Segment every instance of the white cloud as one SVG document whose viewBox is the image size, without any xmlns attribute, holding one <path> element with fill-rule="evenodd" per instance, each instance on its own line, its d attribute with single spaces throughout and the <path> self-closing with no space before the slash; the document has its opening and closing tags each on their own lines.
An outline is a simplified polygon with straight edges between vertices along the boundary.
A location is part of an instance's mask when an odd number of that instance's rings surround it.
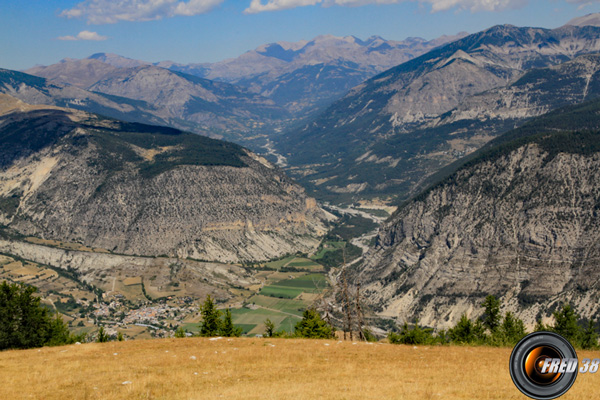
<svg viewBox="0 0 600 400">
<path fill-rule="evenodd" d="M 432 12 L 445 11 L 454 8 L 470 10 L 471 12 L 486 11 L 501 11 L 501 10 L 518 8 L 524 6 L 527 2 L 527 0 L 422 0 L 422 2 L 430 3 L 432 7 Z"/>
<path fill-rule="evenodd" d="M 263 5 L 263 0 L 252 0 L 250 6 L 243 12 L 250 14 L 266 11 L 275 11 L 304 6 L 320 4 L 323 6 L 360 6 L 370 4 L 391 4 L 404 2 L 410 0 L 267 0 Z M 432 12 L 444 11 L 455 8 L 469 10 L 472 12 L 483 11 L 498 11 L 511 8 L 517 8 L 526 4 L 528 0 L 417 0 L 418 2 L 431 5 Z M 574 2 L 585 2 L 590 0 L 567 0 Z"/>
<path fill-rule="evenodd" d="M 186 1 L 172 0 L 86 0 L 76 5 L 74 8 L 63 11 L 60 15 L 69 18 L 86 18 L 89 24 L 102 24 L 115 23 L 121 21 L 142 21 L 155 20 L 167 17 L 173 17 L 178 15 L 189 16 L 205 13 L 222 3 L 225 0 L 190 0 Z"/>
<path fill-rule="evenodd" d="M 106 40 L 109 38 L 108 37 L 100 35 L 96 32 L 93 32 L 85 30 L 86 31 L 82 31 L 76 36 L 62 36 L 58 38 L 59 40 L 70 41 L 84 40 L 95 41 L 101 41 Z"/>
<path fill-rule="evenodd" d="M 266 11 L 276 11 L 311 5 L 315 5 L 322 2 L 322 0 L 267 0 L 267 4 L 262 4 L 262 0 L 252 0 L 250 6 L 243 12 L 249 14 L 253 14 Z"/>
</svg>

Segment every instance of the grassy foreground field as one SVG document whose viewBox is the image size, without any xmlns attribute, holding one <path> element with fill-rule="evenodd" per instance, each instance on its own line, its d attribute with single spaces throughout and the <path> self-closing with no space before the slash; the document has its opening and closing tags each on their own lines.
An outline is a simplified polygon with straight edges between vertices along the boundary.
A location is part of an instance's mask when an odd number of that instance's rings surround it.
<svg viewBox="0 0 600 400">
<path fill-rule="evenodd" d="M 313 399 L 527 399 L 513 385 L 508 370 L 508 360 L 512 349 L 481 347 L 421 347 L 314 340 L 240 338 L 213 340 L 202 338 L 188 338 L 87 344 L 19 351 L 0 352 L 0 398 L 7 399 Z M 594 398 L 600 390 L 600 374 L 579 374 L 574 387 L 560 399 L 569 400 Z M 597 358 L 600 353 L 582 352 L 579 357 Z"/>
</svg>

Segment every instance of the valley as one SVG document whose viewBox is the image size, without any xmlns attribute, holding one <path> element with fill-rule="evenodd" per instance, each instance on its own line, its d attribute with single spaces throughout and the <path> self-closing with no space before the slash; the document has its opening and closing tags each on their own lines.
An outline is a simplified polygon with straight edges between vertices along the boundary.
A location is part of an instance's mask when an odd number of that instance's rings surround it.
<svg viewBox="0 0 600 400">
<path fill-rule="evenodd" d="M 75 332 L 91 332 L 104 325 L 113 336 L 122 331 L 127 338 L 172 337 L 179 327 L 194 336 L 200 327 L 199 305 L 208 294 L 214 297 L 220 310 L 231 308 L 233 321 L 247 337 L 263 335 L 267 318 L 276 329 L 291 333 L 305 310 L 315 307 L 338 328 L 355 313 L 352 331 L 365 325 L 380 335 L 417 320 L 437 332 L 454 326 L 461 316 L 480 318 L 482 300 L 491 293 L 531 330 L 539 320 L 549 324 L 561 303 L 572 302 L 585 322 L 600 319 L 596 281 L 598 222 L 597 140 L 600 90 L 600 25 L 591 17 L 554 28 L 498 24 L 474 33 L 394 41 L 372 36 L 364 40 L 351 36 L 322 35 L 306 41 L 266 43 L 237 57 L 212 63 L 150 62 L 103 52 L 20 71 L 0 69 L 0 278 L 38 287 L 45 306 L 60 312 Z M 356 310 L 350 310 L 348 291 L 356 297 Z M 552 283 L 538 284 L 546 276 Z"/>
</svg>

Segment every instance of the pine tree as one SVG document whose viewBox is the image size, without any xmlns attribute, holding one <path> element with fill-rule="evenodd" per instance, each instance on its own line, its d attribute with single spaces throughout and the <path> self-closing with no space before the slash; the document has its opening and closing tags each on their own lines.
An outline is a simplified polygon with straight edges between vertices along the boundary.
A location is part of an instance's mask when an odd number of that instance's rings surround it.
<svg viewBox="0 0 600 400">
<path fill-rule="evenodd" d="M 482 321 L 484 326 L 489 329 L 490 333 L 494 334 L 500 325 L 501 320 L 500 307 L 500 301 L 496 297 L 492 295 L 488 295 L 480 306 L 486 308 L 482 317 Z"/>
<path fill-rule="evenodd" d="M 3 281 L 0 285 L 0 350 L 13 348 L 19 349 L 71 343 L 80 338 L 69 333 L 68 328 L 61 318 L 57 314 L 53 317 L 47 308 L 41 306 L 39 297 L 32 296 L 37 290 L 36 287 Z"/>
<path fill-rule="evenodd" d="M 213 300 L 208 294 L 204 303 L 200 308 L 201 314 L 203 319 L 200 328 L 200 336 L 208 337 L 215 336 L 219 334 L 222 323 L 221 318 L 220 320 L 221 313 L 216 307 Z"/>
<path fill-rule="evenodd" d="M 219 332 L 221 336 L 228 337 L 237 337 L 241 336 L 242 332 L 241 328 L 234 325 L 232 321 L 232 315 L 229 307 L 225 312 L 224 320 L 221 324 Z"/>
<path fill-rule="evenodd" d="M 549 326 L 548 328 L 543 322 L 541 318 L 536 321 L 536 324 L 534 328 L 534 332 L 547 331 L 549 330 Z"/>
<path fill-rule="evenodd" d="M 596 349 L 598 346 L 598 335 L 595 328 L 595 321 L 592 319 L 590 319 L 585 329 L 582 333 L 581 338 L 581 347 L 584 349 Z"/>
<path fill-rule="evenodd" d="M 71 341 L 72 336 L 69 331 L 67 326 L 59 315 L 58 313 L 52 318 L 49 324 L 47 336 L 47 340 L 45 344 L 51 346 L 56 345 L 60 345 L 64 344 L 73 343 L 72 339 Z"/>
<path fill-rule="evenodd" d="M 186 338 L 185 331 L 182 326 L 178 327 L 174 334 L 175 338 Z"/>
<path fill-rule="evenodd" d="M 99 332 L 98 330 L 97 340 L 95 340 L 99 343 L 104 343 L 109 341 L 110 340 L 110 336 L 106 332 L 104 328 L 105 327 L 100 327 Z"/>
<path fill-rule="evenodd" d="M 527 334 L 523 321 L 520 319 L 515 317 L 511 312 L 507 312 L 500 328 L 505 344 L 512 345 L 516 344 L 520 340 Z"/>
<path fill-rule="evenodd" d="M 555 311 L 553 314 L 555 321 L 553 331 L 559 334 L 572 343 L 579 343 L 580 330 L 578 323 L 579 316 L 575 312 L 569 304 L 565 304 L 560 311 Z"/>
<path fill-rule="evenodd" d="M 295 335 L 299 337 L 308 338 L 334 338 L 334 333 L 333 328 L 323 320 L 317 311 L 313 308 L 304 311 L 302 320 L 297 323 L 295 327 Z"/>
<path fill-rule="evenodd" d="M 485 338 L 484 328 L 482 324 L 478 321 L 473 323 L 464 313 L 456 326 L 449 330 L 448 334 L 451 340 L 458 343 L 469 344 L 483 341 Z"/>
</svg>

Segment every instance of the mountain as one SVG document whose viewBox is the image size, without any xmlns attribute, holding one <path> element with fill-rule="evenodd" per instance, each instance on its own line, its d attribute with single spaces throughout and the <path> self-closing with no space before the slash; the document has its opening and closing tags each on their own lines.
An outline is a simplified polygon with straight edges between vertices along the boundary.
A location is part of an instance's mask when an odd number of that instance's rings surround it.
<svg viewBox="0 0 600 400">
<path fill-rule="evenodd" d="M 287 158 L 290 173 L 322 198 L 335 201 L 350 201 L 354 199 L 375 196 L 390 199 L 404 199 L 415 191 L 427 176 L 447 164 L 480 147 L 498 133 L 512 128 L 525 118 L 538 115 L 562 104 L 560 98 L 567 102 L 579 102 L 593 94 L 596 86 L 585 83 L 594 81 L 595 59 L 581 60 L 562 69 L 535 71 L 564 63 L 582 55 L 600 51 L 600 28 L 567 26 L 553 30 L 504 25 L 493 27 L 436 49 L 376 76 L 351 90 L 347 95 L 304 126 L 277 137 L 276 149 Z M 573 78 L 567 77 L 573 70 L 577 73 Z M 562 82 L 554 82 L 559 74 Z M 587 63 L 594 64 L 588 71 Z M 567 97 L 560 97 L 571 90 Z"/>
<path fill-rule="evenodd" d="M 276 106 L 270 100 L 241 88 L 227 83 L 217 82 L 153 66 L 141 66 L 133 68 L 122 68 L 88 87 L 90 91 L 116 95 L 145 101 L 165 110 L 173 120 L 178 121 L 175 125 L 188 128 L 194 131 L 209 131 L 214 135 L 231 137 L 242 136 L 250 131 L 286 117 L 288 112 Z"/>
<path fill-rule="evenodd" d="M 152 65 L 211 80 L 229 83 L 248 88 L 252 92 L 267 97 L 297 116 L 302 116 L 313 113 L 315 108 L 325 106 L 344 95 L 349 89 L 378 73 L 442 45 L 465 36 L 466 32 L 452 36 L 444 36 L 429 41 L 421 38 L 408 38 L 402 41 L 388 41 L 376 35 L 363 41 L 353 36 L 339 37 L 328 35 L 319 36 L 309 41 L 305 40 L 297 42 L 279 42 L 262 45 L 235 58 L 213 63 L 182 64 L 170 61 L 157 62 Z M 117 68 L 134 68 L 152 64 L 108 53 L 98 53 L 88 57 L 88 60 L 99 61 Z M 53 79 L 62 76 L 60 64 L 47 67 L 35 67 L 25 72 Z M 74 84 L 75 80 L 68 82 Z"/>
<path fill-rule="evenodd" d="M 361 284 L 368 302 L 380 315 L 408 321 L 418 317 L 421 324 L 443 328 L 453 325 L 464 312 L 472 318 L 482 312 L 480 304 L 487 294 L 493 294 L 500 298 L 506 310 L 510 310 L 532 326 L 538 318 L 547 318 L 563 302 L 570 302 L 585 318 L 600 317 L 597 259 L 600 255 L 600 180 L 600 99 L 556 110 L 496 139 L 483 149 L 464 161 L 442 180 L 401 207 L 381 228 L 374 247 L 365 257 L 364 265 L 351 267 L 352 276 Z"/>
<path fill-rule="evenodd" d="M 38 66 L 24 71 L 28 74 L 45 78 L 57 83 L 73 85 L 82 89 L 86 89 L 100 80 L 105 79 L 118 71 L 118 68 L 104 62 L 94 59 L 85 59 L 81 60 L 71 59 L 64 59 L 58 63 L 48 66 Z"/>
<path fill-rule="evenodd" d="M 46 67 L 37 67 L 27 71 L 62 85 L 72 85 L 94 93 L 136 100 L 140 100 L 144 104 L 152 104 L 153 113 L 161 117 L 150 121 L 218 138 L 241 139 L 253 130 L 287 117 L 287 112 L 277 106 L 270 100 L 230 84 L 212 81 L 150 65 L 145 65 L 129 68 L 118 68 L 104 62 L 115 57 L 100 57 L 96 59 L 68 60 Z M 131 121 L 130 116 L 105 113 L 105 115 Z M 78 96 L 85 96 L 81 90 Z M 89 109 L 93 112 L 103 112 Z"/>
<path fill-rule="evenodd" d="M 144 122 L 159 125 L 169 125 L 167 113 L 160 109 L 143 101 L 87 91 L 74 86 L 54 82 L 47 79 L 19 72 L 0 68 L 0 92 L 17 98 L 27 103 L 49 105 L 82 110 L 132 122 Z"/>
<path fill-rule="evenodd" d="M 123 122 L 65 108 L 28 105 L 7 95 L 0 96 L 0 225 L 22 235 L 74 243 L 126 255 L 165 256 L 227 262 L 271 259 L 288 253 L 307 252 L 316 247 L 325 229 L 324 222 L 327 216 L 302 189 L 269 163 L 240 146 L 169 128 Z"/>
<path fill-rule="evenodd" d="M 121 56 L 116 54 L 110 53 L 96 53 L 87 58 L 89 59 L 99 61 L 103 63 L 108 64 L 117 68 L 133 68 L 146 65 L 150 65 L 151 63 L 145 61 L 137 60 Z"/>
<path fill-rule="evenodd" d="M 584 16 L 574 18 L 571 20 L 566 24 L 564 25 L 579 26 L 600 26 L 600 13 L 591 13 L 593 14 L 588 14 Z"/>
<path fill-rule="evenodd" d="M 436 47 L 465 36 L 465 32 L 454 36 L 444 36 L 430 41 L 420 38 L 408 38 L 403 41 L 390 41 L 377 36 L 373 36 L 363 41 L 353 36 L 341 37 L 330 35 L 319 36 L 309 41 L 302 41 L 293 43 L 281 42 L 266 44 L 235 58 L 212 64 L 196 64 L 184 65 L 163 63 L 159 65 L 172 69 L 208 78 L 242 85 L 269 98 L 297 115 L 309 113 L 316 107 L 323 106 L 340 97 L 353 87 L 379 72 L 423 54 Z"/>
</svg>

